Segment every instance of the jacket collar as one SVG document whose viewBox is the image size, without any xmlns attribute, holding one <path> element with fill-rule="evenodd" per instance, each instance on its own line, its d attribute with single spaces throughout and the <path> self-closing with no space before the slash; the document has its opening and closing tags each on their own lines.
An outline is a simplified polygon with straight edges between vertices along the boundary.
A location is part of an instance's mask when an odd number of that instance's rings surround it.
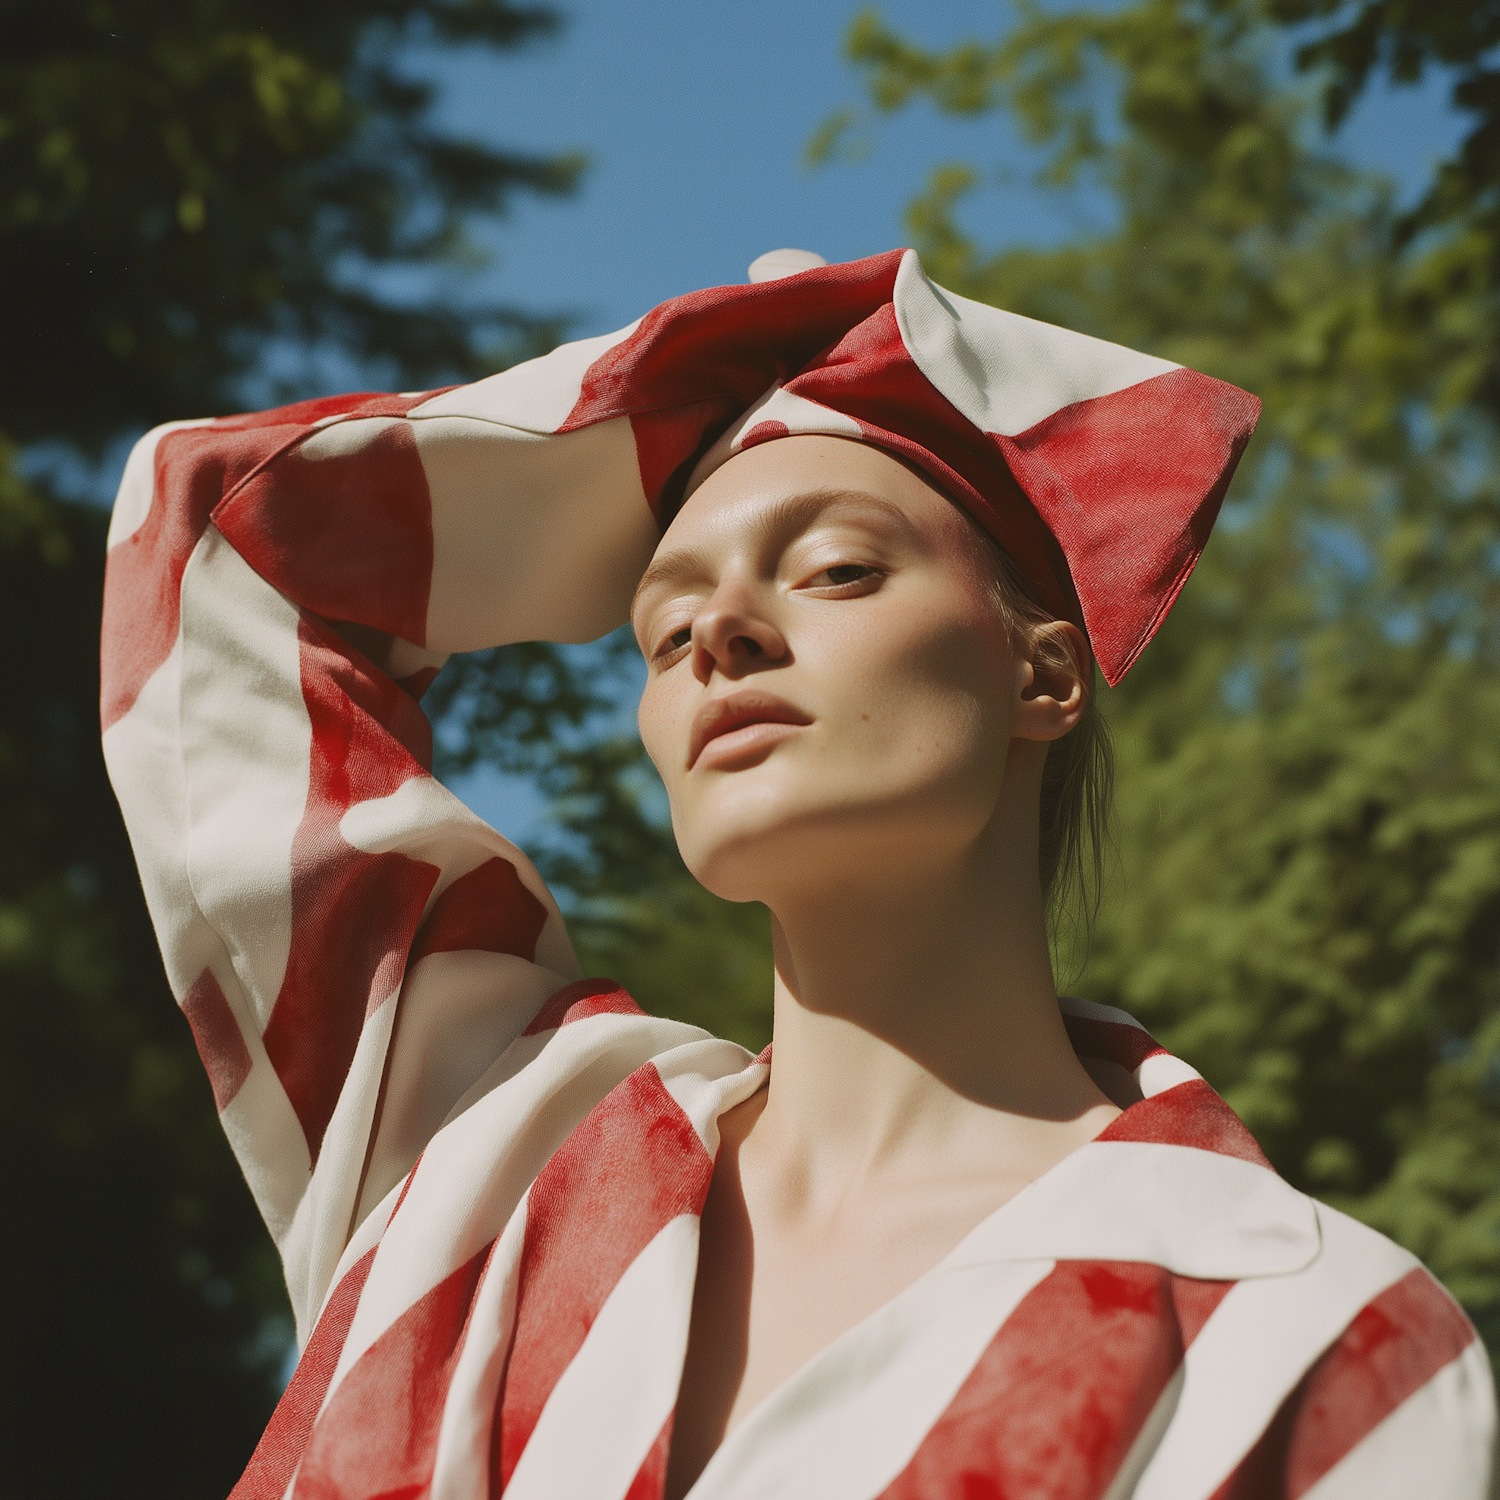
<svg viewBox="0 0 1500 1500">
<path fill-rule="evenodd" d="M 1194 1069 L 1159 1046 L 1141 1026 L 1121 1010 L 1066 998 L 1060 1004 L 1078 1054 L 1116 1062 L 1134 1075 L 1143 1097 L 1120 1114 L 1097 1139 L 1072 1153 L 981 1222 L 940 1264 L 950 1267 L 996 1261 L 1075 1259 L 1157 1263 L 1175 1275 L 1219 1281 L 1288 1274 L 1307 1266 L 1319 1254 L 1321 1238 L 1315 1203 L 1276 1175 L 1243 1123 Z M 770 1059 L 770 1048 L 752 1061 L 731 1043 L 704 1040 L 655 1059 L 666 1087 L 691 1119 L 711 1158 L 718 1150 L 717 1116 L 762 1086 Z"/>
<path fill-rule="evenodd" d="M 1319 1252 L 1321 1240 L 1315 1203 L 1276 1175 L 1243 1123 L 1197 1072 L 1164 1049 L 1126 1012 L 1069 998 L 1060 1002 L 1076 1051 L 1116 1063 L 1133 1073 L 1143 1095 L 1092 1142 L 1067 1157 L 981 1223 L 952 1253 L 945 1264 L 1042 1258 L 1122 1260 L 1158 1264 L 1177 1275 L 1214 1280 L 1289 1274 L 1309 1264 Z"/>
<path fill-rule="evenodd" d="M 1160 1265 L 1175 1275 L 1212 1280 L 1231 1280 L 1292 1273 L 1308 1265 L 1320 1251 L 1320 1235 L 1315 1205 L 1265 1166 L 1191 1145 L 1101 1138 L 1071 1154 L 984 1220 L 947 1258 L 947 1266 L 998 1260 L 1077 1259 L 1143 1262 Z"/>
</svg>

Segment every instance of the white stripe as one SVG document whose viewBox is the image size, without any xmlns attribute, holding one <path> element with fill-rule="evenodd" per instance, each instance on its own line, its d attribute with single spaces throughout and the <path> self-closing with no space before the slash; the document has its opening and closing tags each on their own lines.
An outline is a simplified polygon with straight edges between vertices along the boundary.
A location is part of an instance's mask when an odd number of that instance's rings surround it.
<svg viewBox="0 0 1500 1500">
<path fill-rule="evenodd" d="M 1415 1258 L 1372 1230 L 1322 1205 L 1316 1206 L 1324 1243 L 1319 1257 L 1298 1274 L 1245 1281 L 1230 1289 L 1186 1353 L 1186 1386 L 1177 1413 L 1136 1492 L 1134 1500 L 1200 1500 L 1214 1491 L 1249 1451 L 1288 1394 L 1309 1367 L 1369 1301 L 1419 1264 Z"/>
<path fill-rule="evenodd" d="M 147 521 L 154 498 L 155 458 L 160 439 L 172 432 L 211 425 L 215 418 L 169 422 L 153 429 L 135 443 L 127 460 L 115 501 L 107 537 L 107 547 L 111 549 L 134 534 Z"/>
<path fill-rule="evenodd" d="M 616 1500 L 625 1494 L 674 1406 L 687 1344 L 698 1243 L 698 1216 L 682 1214 L 666 1224 L 626 1270 L 605 1301 L 581 1347 L 552 1390 L 506 1488 L 506 1500 Z"/>
<path fill-rule="evenodd" d="M 1064 1015 L 1128 1026 L 1139 1031 L 1147 1031 L 1139 1021 L 1122 1009 L 1069 996 L 1059 996 L 1058 1004 Z"/>
<path fill-rule="evenodd" d="M 583 379 L 591 366 L 610 349 L 623 342 L 638 328 L 640 319 L 617 332 L 564 344 L 547 354 L 471 384 L 438 395 L 411 409 L 409 417 L 422 418 L 453 415 L 474 417 L 538 433 L 554 433 L 568 417 L 580 398 Z"/>
<path fill-rule="evenodd" d="M 387 796 L 365 799 L 350 806 L 340 818 L 339 833 L 352 847 L 371 854 L 396 851 L 439 867 L 443 874 L 426 903 L 428 911 L 453 882 L 496 856 L 510 862 L 522 884 L 550 914 L 557 910 L 555 900 L 525 853 L 465 806 L 447 787 L 429 775 L 413 776 Z M 574 973 L 559 983 L 571 982 Z"/>
<path fill-rule="evenodd" d="M 1052 1261 L 936 1268 L 835 1341 L 768 1396 L 731 1431 L 691 1491 L 692 1500 L 785 1500 L 791 1496 L 815 1496 L 819 1500 L 867 1500 L 887 1487 L 911 1459 L 995 1335 L 1022 1299 L 1054 1269 Z"/>
<path fill-rule="evenodd" d="M 1214 1280 L 1283 1276 L 1310 1264 L 1320 1251 L 1315 1204 L 1263 1166 L 1211 1151 L 1159 1143 L 1097 1140 L 1078 1149 L 1006 1202 L 972 1232 L 949 1259 L 954 1263 L 996 1259 L 1086 1259 L 1136 1261 L 1159 1265 L 1177 1275 Z"/>
<path fill-rule="evenodd" d="M 983 432 L 1016 436 L 1069 404 L 1112 394 L 1181 367 L 1171 362 L 963 298 L 935 286 L 927 278 L 915 253 L 908 251 L 900 264 L 893 293 L 897 320 L 907 350 L 924 375 L 963 415 Z"/>
<path fill-rule="evenodd" d="M 494 1249 L 475 1296 L 464 1339 L 445 1402 L 437 1444 L 429 1500 L 469 1500 L 488 1495 L 492 1431 L 497 1412 L 503 1372 L 513 1329 L 528 1200 L 524 1198 Z"/>
<path fill-rule="evenodd" d="M 370 1153 L 356 1217 L 360 1219 L 402 1181 L 456 1104 L 517 1038 L 548 997 L 569 982 L 564 977 L 512 954 L 466 950 L 428 954 L 407 972 L 401 990 L 398 1021 L 387 1061 L 377 1138 Z"/>
<path fill-rule="evenodd" d="M 313 1174 L 280 1247 L 284 1271 L 301 1346 L 311 1334 L 318 1312 L 326 1300 L 353 1223 L 356 1196 L 366 1156 L 366 1147 L 379 1095 L 379 1087 L 396 1007 L 385 1003 L 364 1021 L 353 1057 L 323 1139 Z"/>
<path fill-rule="evenodd" d="M 384 660 L 376 663 L 389 676 L 399 681 L 426 669 L 441 670 L 448 660 L 448 653 L 434 652 L 398 637 L 392 637 L 384 655 Z"/>
<path fill-rule="evenodd" d="M 429 775 L 412 776 L 388 796 L 366 799 L 350 806 L 340 819 L 339 834 L 353 847 L 368 853 L 395 851 L 440 867 L 442 874 L 429 895 L 424 916 L 453 882 L 495 856 L 511 863 L 522 885 L 537 899 L 546 912 L 546 920 L 536 946 L 535 962 L 560 974 L 559 987 L 579 977 L 579 968 L 556 900 L 525 853 L 470 810 L 447 787 Z"/>
<path fill-rule="evenodd" d="M 354 803 L 343 815 L 338 826 L 341 836 L 354 847 L 370 854 L 397 850 L 443 868 L 443 887 L 496 854 L 514 864 L 524 884 L 546 904 L 551 897 L 525 854 L 465 806 L 450 790 L 430 776 L 413 776 L 391 794 Z"/>
<path fill-rule="evenodd" d="M 772 386 L 726 434 L 734 451 L 739 451 L 746 435 L 761 422 L 772 421 L 783 423 L 791 433 L 816 433 L 840 435 L 858 439 L 863 438 L 863 429 L 855 419 L 840 412 L 787 391 L 778 386 Z"/>
<path fill-rule="evenodd" d="M 1145 1058 L 1136 1071 L 1136 1076 L 1144 1098 L 1151 1098 L 1183 1083 L 1193 1081 L 1201 1081 L 1201 1074 L 1180 1059 L 1164 1051 Z"/>
<path fill-rule="evenodd" d="M 298 458 L 313 462 L 349 457 L 366 449 L 387 429 L 402 424 L 402 418 L 391 416 L 371 417 L 341 417 L 316 426 L 296 447 Z"/>
<path fill-rule="evenodd" d="M 769 1065 L 755 1063 L 753 1056 L 737 1044 L 719 1038 L 703 1037 L 652 1059 L 666 1090 L 684 1112 L 711 1158 L 716 1158 L 719 1144 L 719 1117 L 751 1096 L 761 1087 L 769 1073 Z"/>
<path fill-rule="evenodd" d="M 248 1008 L 234 975 L 220 975 L 221 987 L 234 1012 L 252 1059 L 251 1069 L 238 1092 L 219 1118 L 274 1242 L 280 1247 L 289 1231 L 298 1206 L 311 1180 L 312 1162 L 303 1128 L 259 1036 L 248 1031 L 243 1014 Z"/>
<path fill-rule="evenodd" d="M 384 1233 L 330 1388 L 336 1387 L 362 1354 L 412 1305 L 503 1231 L 532 1182 L 578 1124 L 618 1083 L 690 1030 L 678 1023 L 606 1013 L 570 1024 L 546 1039 L 522 1037 L 487 1073 L 488 1090 L 431 1138 L 400 1209 Z"/>
<path fill-rule="evenodd" d="M 1489 1363 L 1484 1348 L 1477 1340 L 1390 1414 L 1304 1495 L 1302 1500 L 1486 1500 L 1490 1496 L 1495 1434 L 1495 1402 Z"/>
<path fill-rule="evenodd" d="M 311 1163 L 302 1127 L 267 1056 L 260 1035 L 261 1021 L 225 941 L 200 909 L 186 857 L 193 844 L 181 741 L 184 641 L 181 630 L 166 660 L 148 679 L 131 709 L 104 734 L 103 746 L 111 780 L 119 796 L 171 987 L 180 1003 L 206 968 L 211 969 L 234 1015 L 251 1059 L 251 1069 L 240 1090 L 219 1118 L 274 1240 L 280 1245 L 310 1178 Z"/>
<path fill-rule="evenodd" d="M 425 417 L 412 423 L 431 498 L 433 567 L 424 645 L 437 652 L 463 651 L 521 640 L 585 641 L 603 634 L 626 619 L 633 592 L 660 536 L 644 494 L 633 429 L 627 416 L 593 424 L 577 432 L 548 436 L 458 414 Z"/>
<path fill-rule="evenodd" d="M 171 987 L 180 1002 L 204 968 L 222 954 L 223 946 L 198 909 L 182 858 L 188 839 L 186 796 L 179 733 L 183 644 L 180 632 L 167 657 L 143 685 L 131 709 L 105 731 L 101 742 L 110 780 L 120 802 Z"/>
<path fill-rule="evenodd" d="M 261 1030 L 266 1026 L 283 982 L 291 943 L 291 847 L 307 806 L 313 729 L 302 697 L 298 609 L 255 573 L 214 527 L 208 528 L 184 570 L 181 595 L 183 654 L 180 729 L 188 811 L 187 868 L 198 905 L 224 940 Z"/>
<path fill-rule="evenodd" d="M 693 470 L 684 489 L 684 495 L 689 496 L 714 472 L 741 450 L 744 437 L 761 421 L 780 421 L 794 434 L 808 433 L 833 435 L 862 440 L 865 432 L 856 420 L 840 412 L 786 391 L 778 383 L 773 385 L 717 439 Z"/>
</svg>

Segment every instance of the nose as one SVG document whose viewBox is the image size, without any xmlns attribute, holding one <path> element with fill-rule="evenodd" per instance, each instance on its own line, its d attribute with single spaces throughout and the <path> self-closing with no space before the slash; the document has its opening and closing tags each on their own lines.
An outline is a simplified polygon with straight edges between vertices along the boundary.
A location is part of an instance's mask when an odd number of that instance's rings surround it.
<svg viewBox="0 0 1500 1500">
<path fill-rule="evenodd" d="M 750 589 L 741 584 L 725 581 L 697 614 L 692 625 L 692 669 L 698 680 L 706 686 L 716 672 L 732 681 L 784 660 L 788 654 L 787 641 Z"/>
</svg>

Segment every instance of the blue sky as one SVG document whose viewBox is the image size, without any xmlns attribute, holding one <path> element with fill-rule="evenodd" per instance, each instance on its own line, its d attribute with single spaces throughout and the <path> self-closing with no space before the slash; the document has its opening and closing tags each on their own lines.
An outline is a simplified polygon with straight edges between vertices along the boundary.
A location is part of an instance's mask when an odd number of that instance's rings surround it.
<svg viewBox="0 0 1500 1500">
<path fill-rule="evenodd" d="M 405 66 L 436 84 L 436 124 L 508 149 L 542 154 L 581 151 L 591 160 L 577 195 L 564 199 L 518 199 L 507 218 L 479 227 L 476 236 L 493 260 L 464 291 L 534 312 L 567 315 L 574 338 L 613 330 L 671 295 L 743 279 L 748 262 L 768 249 L 792 245 L 843 261 L 904 244 L 903 211 L 935 165 L 959 160 L 982 168 L 988 180 L 964 212 L 965 226 L 986 246 L 1057 243 L 1089 228 L 1103 205 L 1060 201 L 1028 182 L 1035 161 L 1001 116 L 954 120 L 920 104 L 878 122 L 865 160 L 806 170 L 802 157 L 811 134 L 834 110 L 861 102 L 859 78 L 843 57 L 842 40 L 860 0 L 552 0 L 567 22 L 558 36 L 510 54 L 412 49 Z M 1334 143 L 1351 162 L 1390 177 L 1409 200 L 1460 137 L 1463 123 L 1448 109 L 1445 80 L 1433 76 L 1418 88 L 1372 88 Z M 931 48 L 1001 34 L 1012 11 L 997 0 L 887 0 L 880 12 L 897 31 Z M 523 840 L 536 830 L 542 806 L 530 789 L 481 772 L 456 788 L 476 810 L 511 836 Z M 97 467 L 43 444 L 26 456 L 66 491 L 102 500 L 113 493 L 129 444 L 121 444 Z"/>
<path fill-rule="evenodd" d="M 966 224 L 986 245 L 1059 242 L 1088 227 L 1088 204 L 1062 205 L 1029 185 L 1027 151 L 999 117 L 955 121 L 919 105 L 880 123 L 867 160 L 807 171 L 801 161 L 810 134 L 835 108 L 859 102 L 859 79 L 842 57 L 842 38 L 857 5 L 850 0 L 632 0 L 573 0 L 561 36 L 510 56 L 413 56 L 412 65 L 441 84 L 439 118 L 445 126 L 514 149 L 585 152 L 592 162 L 577 196 L 567 200 L 524 200 L 485 238 L 496 259 L 481 281 L 485 292 L 529 309 L 571 315 L 575 337 L 616 329 L 663 299 L 694 288 L 743 280 L 747 264 L 763 251 L 785 245 L 816 250 L 830 260 L 850 259 L 905 243 L 902 213 L 934 165 L 954 160 L 978 164 L 993 176 L 967 213 Z M 1460 135 L 1440 79 L 1418 89 L 1374 90 L 1341 130 L 1337 146 L 1358 165 L 1386 174 L 1411 196 Z M 1000 33 L 1009 13 L 1006 5 L 956 0 L 891 0 L 881 11 L 894 28 L 931 47 Z M 542 806 L 527 787 L 481 772 L 455 787 L 470 805 L 512 837 L 524 839 L 537 829 Z"/>
<path fill-rule="evenodd" d="M 529 308 L 573 314 L 577 336 L 613 330 L 665 298 L 696 287 L 742 280 L 749 261 L 765 250 L 790 244 L 841 261 L 905 243 L 901 214 L 933 165 L 954 160 L 976 163 L 1000 177 L 970 208 L 967 224 L 985 243 L 1056 242 L 1087 226 L 1087 206 L 1067 208 L 1028 185 L 1026 151 L 1001 117 L 955 121 L 922 104 L 881 122 L 868 160 L 807 171 L 800 160 L 811 133 L 838 105 L 859 103 L 859 80 L 842 55 L 843 40 L 855 0 L 632 0 L 572 0 L 561 36 L 512 55 L 412 59 L 441 82 L 443 124 L 496 143 L 545 153 L 581 149 L 592 164 L 575 199 L 522 201 L 487 240 L 497 254 L 485 288 Z M 1414 188 L 1458 136 L 1440 79 L 1424 88 L 1375 92 L 1341 132 L 1339 145 L 1353 159 Z M 1006 26 L 1008 6 L 971 0 L 892 0 L 881 11 L 894 28 L 929 46 L 996 35 Z"/>
</svg>

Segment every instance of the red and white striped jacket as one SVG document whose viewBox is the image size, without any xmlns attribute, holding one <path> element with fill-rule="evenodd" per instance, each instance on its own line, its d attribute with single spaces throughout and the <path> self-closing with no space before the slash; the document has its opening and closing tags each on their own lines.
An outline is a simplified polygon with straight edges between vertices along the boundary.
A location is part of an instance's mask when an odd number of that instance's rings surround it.
<svg viewBox="0 0 1500 1500">
<path fill-rule="evenodd" d="M 612 984 L 581 980 L 557 907 L 526 857 L 433 780 L 420 691 L 448 651 L 526 638 L 587 639 L 616 623 L 656 535 L 630 418 L 564 421 L 602 340 L 444 396 L 354 397 L 152 432 L 131 456 L 112 526 L 104 644 L 104 740 L 174 989 L 197 1039 L 228 1135 L 283 1257 L 304 1353 L 235 1499 L 646 1500 L 659 1496 L 688 1331 L 698 1230 L 723 1112 L 762 1085 L 770 1064 L 693 1027 L 649 1016 Z M 1489 1493 L 1495 1420 L 1489 1364 L 1466 1318 L 1410 1253 L 1284 1184 L 1224 1102 L 1124 1014 L 1069 1000 L 1064 1009 L 1077 1050 L 1133 1069 L 1146 1098 L 987 1219 L 936 1267 L 813 1359 L 733 1430 L 692 1491 L 696 1500 L 1022 1497 L 1026 1500 L 1480 1499 Z"/>
</svg>

